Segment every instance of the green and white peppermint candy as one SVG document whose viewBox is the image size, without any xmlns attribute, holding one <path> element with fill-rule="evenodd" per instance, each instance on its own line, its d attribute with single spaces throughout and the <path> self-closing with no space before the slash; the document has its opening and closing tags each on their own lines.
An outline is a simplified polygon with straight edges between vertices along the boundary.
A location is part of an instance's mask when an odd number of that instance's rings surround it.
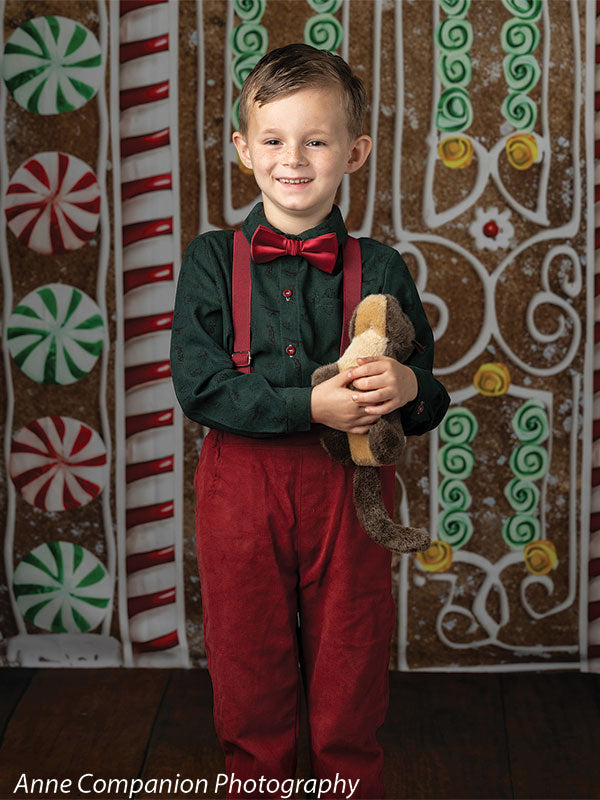
<svg viewBox="0 0 600 800">
<path fill-rule="evenodd" d="M 25 619 L 40 629 L 54 633 L 85 633 L 97 627 L 106 615 L 112 595 L 112 582 L 104 566 L 95 555 L 78 544 L 62 541 L 52 541 L 38 546 L 25 556 L 14 571 L 13 588 L 18 606 Z"/>
<path fill-rule="evenodd" d="M 27 295 L 14 310 L 9 320 L 7 331 L 8 348 L 15 362 L 26 375 L 38 383 L 67 385 L 76 382 L 92 370 L 102 349 L 105 337 L 105 324 L 99 307 L 91 298 L 76 288 L 63 284 L 53 283 L 39 288 Z"/>
<path fill-rule="evenodd" d="M 58 114 L 79 108 L 86 104 L 98 91 L 103 76 L 101 51 L 97 39 L 86 27 L 75 21 L 61 16 L 45 16 L 28 20 L 17 28 L 4 46 L 3 77 L 8 89 L 17 103 L 29 111 L 43 115 Z"/>
</svg>

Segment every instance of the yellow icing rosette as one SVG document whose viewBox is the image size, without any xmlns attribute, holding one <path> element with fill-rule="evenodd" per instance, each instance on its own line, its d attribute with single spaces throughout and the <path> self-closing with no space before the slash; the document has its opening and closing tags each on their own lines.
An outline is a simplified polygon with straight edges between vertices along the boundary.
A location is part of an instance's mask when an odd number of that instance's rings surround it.
<svg viewBox="0 0 600 800">
<path fill-rule="evenodd" d="M 525 564 L 530 573 L 536 575 L 542 575 L 549 572 L 557 566 L 558 560 L 555 545 L 549 540 L 537 540 L 527 544 L 523 549 L 523 555 Z"/>
<path fill-rule="evenodd" d="M 502 362 L 488 362 L 481 365 L 478 369 L 473 379 L 473 385 L 479 393 L 485 396 L 498 396 L 506 393 L 510 385 L 510 373 L 506 364 Z"/>
<path fill-rule="evenodd" d="M 454 169 L 461 169 L 469 167 L 472 161 L 474 152 L 473 146 L 471 140 L 462 136 L 451 136 L 443 139 L 438 145 L 438 154 L 445 166 Z"/>
<path fill-rule="evenodd" d="M 433 540 L 430 546 L 425 552 L 416 552 L 416 557 L 423 569 L 430 572 L 444 572 L 448 570 L 452 563 L 453 555 L 452 546 L 448 543 L 442 540 Z"/>
<path fill-rule="evenodd" d="M 528 169 L 539 160 L 539 152 L 537 142 L 534 135 L 526 133 L 512 135 L 506 142 L 505 149 L 508 161 L 511 166 L 518 170 L 524 170 Z"/>
</svg>

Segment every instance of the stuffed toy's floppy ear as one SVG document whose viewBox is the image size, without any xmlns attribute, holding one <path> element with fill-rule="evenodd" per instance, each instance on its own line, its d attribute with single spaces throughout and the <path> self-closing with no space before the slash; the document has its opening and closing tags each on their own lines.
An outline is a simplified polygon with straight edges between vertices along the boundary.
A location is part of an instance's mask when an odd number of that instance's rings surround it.
<svg viewBox="0 0 600 800">
<path fill-rule="evenodd" d="M 359 520 L 364 529 L 376 542 L 395 552 L 402 553 L 427 550 L 431 543 L 430 535 L 424 530 L 398 525 L 389 517 L 382 498 L 379 466 L 397 463 L 404 449 L 406 440 L 401 422 L 400 409 L 384 415 L 370 427 L 368 434 L 353 434 L 325 427 L 320 440 L 332 459 L 356 466 L 353 479 L 353 498 Z M 414 338 L 415 333 L 413 324 L 392 295 L 368 295 L 355 308 L 349 323 L 350 345 L 335 363 L 319 367 L 312 375 L 313 386 L 344 370 L 357 366 L 357 358 L 384 355 L 404 362 L 417 346 L 422 347 Z M 350 382 L 347 389 L 358 391 Z"/>
</svg>

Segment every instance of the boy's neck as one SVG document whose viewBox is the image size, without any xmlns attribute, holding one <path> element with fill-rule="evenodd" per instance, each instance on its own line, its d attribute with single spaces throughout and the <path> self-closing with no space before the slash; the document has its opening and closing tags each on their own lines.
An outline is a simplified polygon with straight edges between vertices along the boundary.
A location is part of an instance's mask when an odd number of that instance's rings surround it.
<svg viewBox="0 0 600 800">
<path fill-rule="evenodd" d="M 326 219 L 331 212 L 333 205 L 333 201 L 326 212 L 321 208 L 319 211 L 303 215 L 301 211 L 297 215 L 284 213 L 279 209 L 271 204 L 265 203 L 263 198 L 263 209 L 265 217 L 270 224 L 285 234 L 292 235 L 299 235 L 305 231 L 314 228 Z"/>
</svg>

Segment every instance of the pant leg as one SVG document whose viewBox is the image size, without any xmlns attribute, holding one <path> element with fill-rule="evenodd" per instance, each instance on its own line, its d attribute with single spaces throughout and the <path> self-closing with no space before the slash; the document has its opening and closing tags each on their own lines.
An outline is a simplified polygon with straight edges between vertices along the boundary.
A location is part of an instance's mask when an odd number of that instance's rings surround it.
<svg viewBox="0 0 600 800">
<path fill-rule="evenodd" d="M 391 589 L 391 552 L 373 541 L 360 526 L 352 500 L 352 482 L 354 467 L 344 467 L 316 450 L 306 454 L 302 464 L 301 513 L 299 536 L 300 586 L 300 621 L 309 718 L 311 773 L 313 777 L 331 779 L 332 789 L 324 797 L 343 797 L 348 791 L 348 779 L 360 781 L 353 797 L 378 799 L 386 797 L 383 779 L 383 751 L 376 738 L 376 731 L 384 721 L 389 701 L 389 661 L 396 611 Z M 393 467 L 382 469 L 384 500 L 389 513 L 393 510 Z"/>
<path fill-rule="evenodd" d="M 266 778 L 293 779 L 296 769 L 300 692 L 297 631 L 297 590 L 298 574 L 294 501 L 298 469 L 284 448 L 269 449 L 260 442 L 211 430 L 205 439 L 194 481 L 197 496 L 196 540 L 203 609 L 205 648 L 213 687 L 215 728 L 226 759 L 226 773 L 242 780 Z M 274 797 L 273 793 L 245 792 L 237 787 L 226 797 Z"/>
</svg>

